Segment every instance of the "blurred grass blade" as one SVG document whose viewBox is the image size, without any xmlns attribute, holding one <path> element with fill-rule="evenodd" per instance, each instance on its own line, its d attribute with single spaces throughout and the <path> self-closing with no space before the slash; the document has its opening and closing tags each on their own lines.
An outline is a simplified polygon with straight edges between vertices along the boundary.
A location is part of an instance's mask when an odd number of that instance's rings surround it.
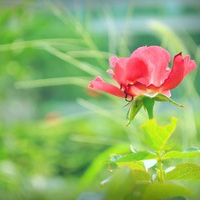
<svg viewBox="0 0 200 200">
<path fill-rule="evenodd" d="M 10 51 L 27 48 L 32 47 L 38 47 L 42 48 L 48 44 L 48 45 L 59 46 L 67 46 L 74 47 L 74 45 L 75 45 L 80 48 L 81 46 L 79 45 L 83 45 L 83 41 L 79 39 L 63 38 L 55 38 L 51 39 L 44 39 L 38 40 L 20 41 L 15 41 L 11 43 L 5 44 L 0 44 L 0 51 Z"/>
<path fill-rule="evenodd" d="M 183 52 L 184 54 L 188 54 L 188 52 L 184 44 L 181 40 L 179 36 L 173 31 L 172 30 L 171 28 L 164 24 L 158 21 L 150 21 L 149 24 L 150 28 L 162 39 L 164 38 L 167 42 L 167 46 L 172 53 L 176 54 L 180 52 Z"/>
<path fill-rule="evenodd" d="M 47 45 L 45 48 L 49 53 L 69 63 L 82 70 L 83 71 L 84 71 L 91 75 L 95 76 L 101 74 L 99 71 L 100 70 L 95 69 L 94 66 L 90 66 L 90 64 L 82 62 L 62 52 L 56 49 L 51 46 Z"/>
<path fill-rule="evenodd" d="M 84 27 L 72 14 L 66 7 L 65 5 L 60 5 L 60 7 L 56 6 L 53 4 L 49 4 L 49 6 L 57 17 L 66 25 L 69 26 L 69 25 L 74 28 L 75 32 L 82 38 L 85 43 L 90 49 L 95 50 L 98 63 L 103 67 L 107 66 L 107 64 L 104 60 L 99 58 L 101 53 L 100 52 L 98 47 L 95 43 L 90 34 Z M 66 13 L 67 13 L 67 17 L 63 14 Z M 62 11 L 63 9 L 64 7 L 64 11 Z"/>
<path fill-rule="evenodd" d="M 99 58 L 104 58 L 109 59 L 109 57 L 110 57 L 114 54 L 111 54 L 107 52 L 102 52 L 99 54 L 97 54 L 97 51 L 93 50 L 87 50 L 83 51 L 70 51 L 66 52 L 69 53 L 67 54 L 73 57 L 84 58 L 96 58 L 94 59 Z"/>
<path fill-rule="evenodd" d="M 113 117 L 113 113 L 108 110 L 105 107 L 105 109 L 100 106 L 94 104 L 90 102 L 80 98 L 78 99 L 78 103 L 86 108 L 87 108 L 97 113 L 114 121 L 121 125 L 122 125 L 123 129 L 124 128 L 124 124 L 122 123 L 123 121 L 120 116 L 116 115 L 114 116 L 116 117 Z"/>
<path fill-rule="evenodd" d="M 167 47 L 174 55 L 180 52 L 183 52 L 184 55 L 188 54 L 188 51 L 184 43 L 176 33 L 168 26 L 157 21 L 150 21 L 149 25 L 152 30 L 162 39 L 166 41 L 166 45 L 164 45 L 165 49 Z M 193 78 L 189 78 L 191 77 L 191 75 L 185 80 L 184 84 L 185 90 L 186 88 L 187 93 L 183 93 L 188 97 L 193 96 L 195 96 L 199 101 L 200 99 L 199 95 L 194 86 L 194 80 L 197 73 L 198 72 L 194 72 Z M 195 55 L 197 63 L 199 62 L 199 59 L 196 57 L 199 57 L 199 51 L 197 47 L 197 54 Z"/>
<path fill-rule="evenodd" d="M 130 35 L 130 30 L 132 19 L 133 18 L 135 2 L 131 1 L 129 1 L 129 4 L 127 10 L 128 8 L 127 13 L 127 14 L 124 20 L 124 25 L 123 32 L 121 38 L 120 44 L 119 51 L 120 56 L 124 57 L 125 56 L 130 56 L 130 55 L 132 51 L 132 49 L 130 52 L 128 44 L 130 43 L 131 33 Z"/>
<path fill-rule="evenodd" d="M 117 46 L 118 40 L 117 36 L 118 34 L 117 29 L 114 22 L 115 21 L 112 15 L 112 12 L 107 8 L 105 9 L 104 10 L 105 16 L 105 20 L 107 25 L 108 35 L 108 46 L 109 52 L 113 52 L 111 53 L 116 54 L 117 50 Z"/>
<path fill-rule="evenodd" d="M 89 81 L 89 79 L 84 77 L 65 77 L 61 78 L 57 78 L 41 79 L 35 80 L 19 81 L 15 83 L 16 88 L 26 89 L 27 88 L 31 88 L 46 87 L 51 86 L 68 85 L 77 85 L 82 87 L 86 87 L 88 85 Z"/>
</svg>

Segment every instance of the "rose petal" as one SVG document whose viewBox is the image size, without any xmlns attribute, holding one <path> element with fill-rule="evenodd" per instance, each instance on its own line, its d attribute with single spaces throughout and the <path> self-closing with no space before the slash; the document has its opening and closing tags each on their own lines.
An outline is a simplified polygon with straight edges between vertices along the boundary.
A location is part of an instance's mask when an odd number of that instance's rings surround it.
<svg viewBox="0 0 200 200">
<path fill-rule="evenodd" d="M 161 86 L 160 89 L 161 87 L 163 91 L 168 90 L 170 90 L 174 88 L 179 84 L 180 84 L 186 74 L 186 69 L 192 66 L 188 65 L 191 63 L 188 60 L 188 56 L 185 60 L 181 53 L 179 54 L 178 54 L 174 57 L 173 66 L 173 67 L 168 77 Z"/>
<path fill-rule="evenodd" d="M 115 96 L 121 97 L 124 98 L 125 96 L 124 92 L 120 90 L 120 89 L 113 85 L 107 83 L 103 81 L 103 79 L 99 76 L 97 76 L 94 80 L 90 82 L 89 87 L 91 89 L 96 90 L 100 90 L 106 92 Z"/>
<path fill-rule="evenodd" d="M 171 97 L 171 93 L 170 90 L 166 90 L 166 91 L 161 92 L 162 94 L 168 97 Z"/>
<path fill-rule="evenodd" d="M 190 60 L 190 55 L 189 57 L 188 55 L 184 57 L 185 72 L 185 76 L 193 70 L 196 69 L 197 66 L 196 65 L 194 60 Z"/>
<path fill-rule="evenodd" d="M 127 90 L 127 94 L 134 96 L 139 95 L 141 95 L 145 93 L 147 89 L 147 87 L 145 85 L 138 82 L 136 82 L 133 86 L 129 86 L 129 88 Z"/>
<path fill-rule="evenodd" d="M 141 47 L 134 51 L 131 56 L 132 58 L 136 58 L 136 57 L 141 59 L 145 62 L 148 67 L 149 73 L 147 86 L 151 84 L 155 85 L 156 86 L 160 86 L 168 76 L 169 72 L 168 67 L 168 65 L 170 61 L 170 54 L 164 49 L 158 46 L 149 46 L 151 47 L 143 46 L 145 47 Z"/>
<path fill-rule="evenodd" d="M 117 81 L 119 85 L 125 85 L 126 83 L 126 66 L 129 59 L 130 58 L 121 58 L 116 62 L 114 70 L 114 74 L 113 78 Z"/>
<path fill-rule="evenodd" d="M 146 64 L 141 60 L 137 58 L 131 58 L 133 59 L 129 59 L 128 63 L 127 61 L 126 72 L 126 79 L 127 81 L 131 81 L 133 85 L 136 81 L 141 82 L 146 82 L 147 84 L 148 69 Z"/>
<path fill-rule="evenodd" d="M 110 66 L 114 68 L 116 63 L 118 60 L 119 59 L 115 56 L 113 56 L 110 58 L 109 59 Z"/>
<path fill-rule="evenodd" d="M 106 72 L 111 75 L 114 75 L 114 73 L 112 69 L 108 69 Z"/>
</svg>

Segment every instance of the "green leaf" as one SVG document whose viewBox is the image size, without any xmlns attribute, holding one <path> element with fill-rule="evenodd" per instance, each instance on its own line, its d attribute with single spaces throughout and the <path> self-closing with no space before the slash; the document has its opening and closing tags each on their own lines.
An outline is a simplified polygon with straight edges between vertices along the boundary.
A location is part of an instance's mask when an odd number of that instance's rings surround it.
<svg viewBox="0 0 200 200">
<path fill-rule="evenodd" d="M 123 156 L 114 162 L 131 162 L 143 160 L 150 160 L 154 159 L 153 160 L 157 158 L 157 156 L 156 155 L 149 152 L 139 152 L 135 153 L 129 154 Z"/>
<path fill-rule="evenodd" d="M 116 145 L 109 148 L 103 152 L 98 156 L 96 158 L 91 164 L 85 172 L 81 178 L 79 183 L 77 187 L 78 192 L 84 191 L 85 189 L 91 185 L 93 180 L 98 176 L 98 174 L 107 163 L 104 161 L 107 160 L 110 156 L 110 155 L 115 153 L 122 154 L 126 153 L 130 151 L 130 147 L 127 145 Z"/>
<path fill-rule="evenodd" d="M 174 197 L 181 196 L 190 196 L 191 194 L 191 192 L 187 189 L 185 187 L 173 184 L 155 183 L 153 184 L 149 184 L 149 186 L 148 186 L 143 194 L 141 199 L 144 200 L 157 200 Z"/>
<path fill-rule="evenodd" d="M 159 94 L 156 95 L 155 99 L 156 101 L 169 102 L 175 105 L 180 107 L 185 108 L 185 106 L 176 102 L 164 95 L 159 93 Z"/>
<path fill-rule="evenodd" d="M 131 194 L 132 191 L 134 187 L 135 183 L 135 181 L 132 176 L 132 171 L 127 167 L 123 168 L 122 168 L 116 171 L 109 181 L 110 182 L 107 182 L 105 186 L 106 192 L 106 199 L 113 200 L 120 199 L 124 199 L 127 195 Z"/>
<path fill-rule="evenodd" d="M 144 97 L 142 100 L 145 108 L 146 108 L 146 111 L 147 109 L 149 119 L 152 119 L 153 117 L 153 108 L 155 103 L 155 99 L 153 98 L 148 97 Z"/>
<path fill-rule="evenodd" d="M 196 151 L 187 152 L 173 151 L 172 151 L 170 152 L 169 152 L 163 155 L 162 158 L 163 159 L 176 159 L 187 158 L 191 158 L 200 157 L 200 152 L 198 151 L 194 152 Z"/>
<path fill-rule="evenodd" d="M 135 179 L 136 182 L 150 182 L 151 181 L 151 177 L 149 173 L 147 171 L 141 170 L 132 170 L 132 174 L 134 179 Z"/>
<path fill-rule="evenodd" d="M 118 162 L 116 163 L 118 167 L 123 167 L 127 166 L 128 167 L 132 170 L 141 170 L 146 171 L 144 164 L 142 161 L 137 161 L 139 162 Z"/>
<path fill-rule="evenodd" d="M 111 156 L 109 164 L 113 170 L 114 169 L 117 167 L 115 166 L 120 167 L 126 167 L 124 166 L 128 167 L 133 170 L 143 170 L 145 171 L 146 169 L 144 163 L 141 161 L 132 162 L 134 161 L 129 162 L 131 161 L 123 162 L 116 162 L 124 156 L 120 155 L 116 155 L 112 157 Z"/>
<path fill-rule="evenodd" d="M 153 149 L 161 152 L 161 151 L 165 150 L 168 141 L 170 137 L 174 131 L 176 127 L 177 121 L 177 119 L 173 117 L 170 124 L 163 126 L 161 126 L 157 125 L 155 118 L 148 121 L 141 126 L 141 128 L 146 134 L 146 141 L 149 146 L 149 147 Z"/>
<path fill-rule="evenodd" d="M 186 162 L 188 163 L 183 163 L 179 164 L 175 167 L 176 168 L 172 170 L 164 175 L 167 175 L 165 176 L 166 180 L 200 180 L 200 165 L 193 163 Z"/>
<path fill-rule="evenodd" d="M 150 176 L 146 171 L 140 170 L 132 170 L 128 167 L 124 167 L 117 170 L 115 172 L 112 177 L 103 181 L 103 185 L 104 185 L 106 199 L 112 200 L 123 199 L 136 199 L 132 196 L 134 196 L 134 192 L 136 192 L 135 188 L 136 186 L 140 186 L 145 183 L 145 185 L 151 181 L 151 177 Z M 139 185 L 136 183 L 140 183 Z"/>
<path fill-rule="evenodd" d="M 128 113 L 128 121 L 129 119 L 127 126 L 128 126 L 135 117 L 143 105 L 142 98 L 144 97 L 140 96 L 138 97 L 133 101 L 130 109 Z"/>
</svg>

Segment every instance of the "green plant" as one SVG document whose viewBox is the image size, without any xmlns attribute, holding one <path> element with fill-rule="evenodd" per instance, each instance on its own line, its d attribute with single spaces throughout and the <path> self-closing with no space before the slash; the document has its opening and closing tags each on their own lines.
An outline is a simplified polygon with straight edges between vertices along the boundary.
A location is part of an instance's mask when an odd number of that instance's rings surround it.
<svg viewBox="0 0 200 200">
<path fill-rule="evenodd" d="M 128 199 L 157 200 L 180 196 L 191 196 L 192 192 L 184 186 L 173 183 L 173 181 L 188 180 L 200 180 L 200 165 L 192 162 L 181 162 L 173 167 L 168 164 L 172 160 L 177 160 L 197 158 L 200 157 L 200 150 L 193 148 L 181 151 L 174 151 L 170 139 L 176 127 L 177 122 L 177 118 L 172 118 L 171 123 L 164 126 L 160 126 L 157 124 L 155 119 L 151 119 L 142 125 L 141 128 L 144 133 L 144 138 L 146 149 L 145 151 L 136 151 L 129 154 L 119 155 L 112 156 L 108 162 L 113 175 L 104 183 L 106 199 Z M 121 188 L 127 188 L 122 191 Z"/>
</svg>

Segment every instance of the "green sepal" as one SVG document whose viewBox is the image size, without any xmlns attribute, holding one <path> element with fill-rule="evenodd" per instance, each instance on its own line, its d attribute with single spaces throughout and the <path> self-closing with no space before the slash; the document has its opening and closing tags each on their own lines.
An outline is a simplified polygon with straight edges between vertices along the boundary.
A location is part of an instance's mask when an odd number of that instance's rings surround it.
<svg viewBox="0 0 200 200">
<path fill-rule="evenodd" d="M 153 117 L 153 109 L 155 102 L 155 98 L 145 97 L 142 99 L 143 103 L 143 104 L 147 111 L 149 119 L 152 119 Z"/>
<path fill-rule="evenodd" d="M 142 108 L 143 104 L 142 98 L 143 98 L 142 96 L 138 96 L 137 98 L 133 100 L 132 104 L 128 113 L 128 121 L 129 119 L 127 126 L 128 126 L 135 117 L 141 108 Z"/>
<path fill-rule="evenodd" d="M 155 98 L 156 101 L 169 102 L 175 105 L 180 107 L 185 108 L 185 106 L 176 102 L 173 100 L 164 95 L 159 93 L 159 94 L 156 95 Z"/>
<path fill-rule="evenodd" d="M 169 102 L 175 105 L 180 107 L 185 108 L 185 106 L 176 102 L 175 101 L 160 93 L 159 92 L 156 96 L 150 97 L 145 95 L 139 96 L 135 98 L 134 99 L 128 112 L 127 115 L 128 121 L 129 119 L 127 126 L 131 123 L 139 111 L 142 107 L 143 106 L 147 111 L 149 119 L 152 119 L 154 117 L 153 114 L 153 109 L 155 102 L 155 101 L 168 102 Z"/>
</svg>

